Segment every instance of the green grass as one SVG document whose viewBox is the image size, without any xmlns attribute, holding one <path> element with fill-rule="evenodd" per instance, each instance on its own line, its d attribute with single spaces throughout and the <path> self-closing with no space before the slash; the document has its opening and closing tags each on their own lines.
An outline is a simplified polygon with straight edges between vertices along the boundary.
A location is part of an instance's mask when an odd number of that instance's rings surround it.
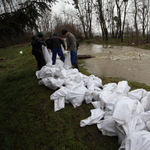
<svg viewBox="0 0 150 150">
<path fill-rule="evenodd" d="M 31 46 L 27 44 L 23 45 L 19 45 L 8 47 L 4 49 L 0 49 L 0 115 L 0 149 L 3 150 L 64 150 L 62 149 L 75 150 L 79 149 L 82 150 L 117 150 L 119 146 L 117 137 L 102 136 L 101 132 L 98 130 L 96 125 L 87 126 L 83 128 L 80 127 L 80 121 L 90 116 L 90 109 L 94 109 L 92 105 L 83 103 L 80 107 L 75 108 L 70 104 L 66 104 L 65 108 L 57 112 L 54 112 L 54 106 L 53 101 L 50 100 L 50 96 L 54 91 L 49 89 L 44 86 L 39 86 L 35 73 L 37 69 L 37 65 L 36 61 L 34 57 L 31 53 Z M 150 90 L 150 87 L 143 84 L 128 82 L 132 89 L 141 88 L 145 88 L 146 90 Z M 118 82 L 122 79 L 112 78 L 108 78 L 102 77 L 103 83 L 104 84 L 112 82 Z M 79 70 L 83 73 L 89 75 L 84 68 L 80 67 Z M 84 63 L 84 61 L 79 61 L 80 64 Z M 23 54 L 18 53 L 23 50 Z"/>
</svg>

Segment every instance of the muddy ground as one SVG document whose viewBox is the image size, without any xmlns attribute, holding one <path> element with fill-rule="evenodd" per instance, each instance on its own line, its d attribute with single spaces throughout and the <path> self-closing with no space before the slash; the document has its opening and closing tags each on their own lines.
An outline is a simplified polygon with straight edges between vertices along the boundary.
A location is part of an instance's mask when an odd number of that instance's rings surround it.
<svg viewBox="0 0 150 150">
<path fill-rule="evenodd" d="M 123 80 L 133 81 L 146 84 L 146 85 L 150 86 L 150 50 L 146 50 L 133 47 L 121 47 L 117 46 L 113 47 L 110 46 L 106 47 L 101 45 L 91 44 L 81 44 L 78 51 L 78 55 L 91 55 L 95 58 L 85 59 L 85 63 L 84 66 L 87 70 L 90 73 L 100 77 L 102 76 L 109 77 L 117 77 L 122 79 Z"/>
</svg>

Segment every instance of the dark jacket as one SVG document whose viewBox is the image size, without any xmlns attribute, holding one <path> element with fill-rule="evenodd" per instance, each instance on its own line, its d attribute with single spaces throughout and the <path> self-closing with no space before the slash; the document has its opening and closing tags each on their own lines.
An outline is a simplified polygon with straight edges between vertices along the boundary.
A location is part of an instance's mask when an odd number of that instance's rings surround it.
<svg viewBox="0 0 150 150">
<path fill-rule="evenodd" d="M 64 48 L 65 50 L 65 45 L 62 39 L 63 38 L 61 38 L 57 36 L 53 36 L 49 38 L 45 41 L 45 42 L 47 46 L 47 48 L 52 50 L 54 48 L 61 48 L 61 43 Z"/>
<path fill-rule="evenodd" d="M 42 45 L 46 46 L 47 45 L 43 42 L 45 41 L 41 39 L 37 36 L 34 36 L 30 39 L 32 39 L 31 46 L 32 44 L 32 54 L 35 55 L 43 55 L 42 50 Z"/>
</svg>

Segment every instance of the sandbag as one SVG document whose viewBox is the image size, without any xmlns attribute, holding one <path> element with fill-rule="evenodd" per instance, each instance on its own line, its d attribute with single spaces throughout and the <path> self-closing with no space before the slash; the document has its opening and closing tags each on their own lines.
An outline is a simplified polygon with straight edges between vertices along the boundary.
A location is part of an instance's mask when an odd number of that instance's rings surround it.
<svg viewBox="0 0 150 150">
<path fill-rule="evenodd" d="M 70 51 L 66 51 L 66 54 L 64 63 L 64 67 L 65 69 L 69 69 L 72 68 L 71 60 L 70 55 Z"/>
<path fill-rule="evenodd" d="M 46 63 L 48 63 L 48 62 L 52 64 L 52 57 L 51 53 L 49 53 L 47 48 L 43 45 L 42 46 L 42 52 Z"/>
</svg>

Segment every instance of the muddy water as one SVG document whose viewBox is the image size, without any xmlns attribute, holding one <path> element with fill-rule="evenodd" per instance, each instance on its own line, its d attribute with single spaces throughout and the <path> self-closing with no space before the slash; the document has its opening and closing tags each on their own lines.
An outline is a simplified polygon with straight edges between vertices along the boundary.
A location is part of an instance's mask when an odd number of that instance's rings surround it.
<svg viewBox="0 0 150 150">
<path fill-rule="evenodd" d="M 100 45 L 92 44 L 80 44 L 79 50 L 78 51 L 78 55 L 91 55 L 95 57 L 95 58 L 86 59 L 84 65 L 88 72 L 100 77 L 102 76 L 111 77 L 116 77 L 120 78 L 124 80 L 133 81 L 137 82 L 144 83 L 150 86 L 150 50 L 146 50 L 132 47 L 121 47 L 117 46 L 113 47 L 109 46 L 108 47 Z"/>
</svg>

